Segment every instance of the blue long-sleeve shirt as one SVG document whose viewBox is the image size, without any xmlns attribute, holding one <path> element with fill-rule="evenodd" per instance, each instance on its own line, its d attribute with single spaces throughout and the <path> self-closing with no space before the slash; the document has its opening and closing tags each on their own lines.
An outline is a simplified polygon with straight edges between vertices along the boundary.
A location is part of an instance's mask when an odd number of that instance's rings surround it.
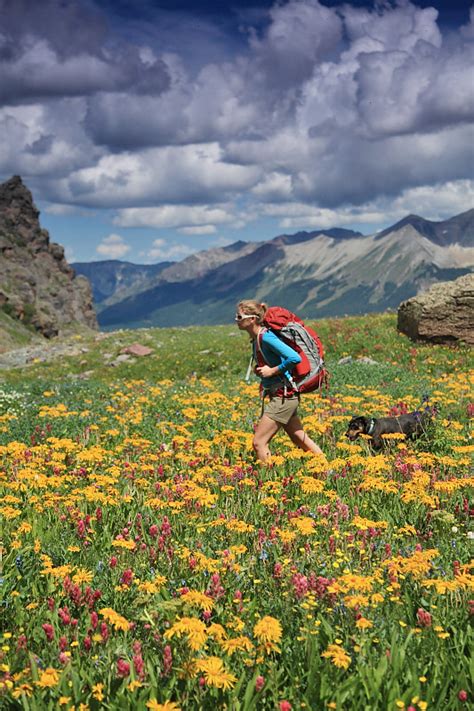
<svg viewBox="0 0 474 711">
<path fill-rule="evenodd" d="M 261 383 L 264 390 L 269 391 L 275 390 L 285 384 L 290 383 L 287 379 L 295 365 L 301 362 L 301 357 L 297 352 L 281 340 L 271 330 L 265 330 L 260 339 L 260 344 L 264 362 L 271 367 L 278 366 L 280 373 L 274 376 L 265 378 L 261 378 Z M 254 343 L 254 355 L 256 361 L 257 359 L 257 340 Z"/>
</svg>

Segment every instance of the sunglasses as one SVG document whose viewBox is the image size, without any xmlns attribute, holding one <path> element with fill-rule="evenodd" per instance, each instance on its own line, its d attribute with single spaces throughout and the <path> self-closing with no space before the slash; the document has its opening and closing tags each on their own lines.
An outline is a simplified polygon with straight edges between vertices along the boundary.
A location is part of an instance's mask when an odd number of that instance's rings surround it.
<svg viewBox="0 0 474 711">
<path fill-rule="evenodd" d="M 244 319 L 252 318 L 256 318 L 256 315 L 238 314 L 236 314 L 235 317 L 235 321 L 240 321 Z"/>
</svg>

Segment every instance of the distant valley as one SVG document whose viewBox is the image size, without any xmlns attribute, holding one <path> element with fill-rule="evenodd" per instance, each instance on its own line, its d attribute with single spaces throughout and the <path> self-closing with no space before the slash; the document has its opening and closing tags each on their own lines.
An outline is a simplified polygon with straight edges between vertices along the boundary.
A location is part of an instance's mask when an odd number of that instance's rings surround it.
<svg viewBox="0 0 474 711">
<path fill-rule="evenodd" d="M 397 308 L 400 302 L 437 281 L 454 279 L 474 269 L 474 208 L 445 221 L 435 222 L 411 214 L 383 232 L 367 235 L 339 228 L 279 236 L 263 242 L 237 242 L 228 246 L 198 252 L 180 262 L 139 265 L 114 260 L 71 264 L 77 273 L 86 276 L 91 282 L 100 326 L 104 329 L 225 323 L 231 318 L 237 301 L 242 298 L 256 298 L 266 302 L 282 304 L 309 318 L 378 312 Z"/>
</svg>

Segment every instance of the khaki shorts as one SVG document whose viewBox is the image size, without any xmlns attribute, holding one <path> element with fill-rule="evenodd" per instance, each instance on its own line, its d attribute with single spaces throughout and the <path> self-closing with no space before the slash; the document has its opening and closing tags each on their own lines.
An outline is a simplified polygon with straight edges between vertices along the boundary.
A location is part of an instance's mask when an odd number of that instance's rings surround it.
<svg viewBox="0 0 474 711">
<path fill-rule="evenodd" d="M 276 396 L 266 396 L 263 402 L 263 410 L 262 414 L 266 415 L 271 419 L 280 424 L 286 425 L 295 414 L 296 414 L 299 403 L 299 398 L 295 396 L 288 398 L 284 398 L 274 395 Z"/>
</svg>

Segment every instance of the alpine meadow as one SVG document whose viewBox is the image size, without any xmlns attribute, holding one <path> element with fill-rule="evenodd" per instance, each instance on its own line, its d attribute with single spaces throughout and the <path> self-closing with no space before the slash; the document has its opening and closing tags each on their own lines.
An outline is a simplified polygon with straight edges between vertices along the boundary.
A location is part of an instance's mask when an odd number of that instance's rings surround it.
<svg viewBox="0 0 474 711">
<path fill-rule="evenodd" d="M 474 413 L 472 348 L 416 344 L 397 332 L 394 313 L 322 320 L 314 324 L 325 346 L 330 388 L 302 397 L 300 410 L 306 432 L 321 446 L 327 458 L 302 452 L 280 433 L 273 442 L 271 466 L 257 466 L 251 446 L 253 426 L 259 415 L 258 381 L 243 382 L 249 354 L 249 340 L 230 326 L 147 329 L 70 337 L 71 354 L 35 360 L 24 366 L 6 367 L 6 355 L 1 356 L 0 417 L 1 514 L 3 519 L 1 686 L 0 706 L 6 709 L 170 711 L 181 709 L 391 711 L 457 710 L 472 708 L 474 681 L 473 639 L 474 577 L 470 558 L 472 539 L 472 420 Z M 366 437 L 350 443 L 345 434 L 350 417 L 395 415 L 435 407 L 436 414 L 422 436 L 412 441 L 399 434 L 386 435 L 383 449 L 373 452 Z M 148 356 L 119 358 L 120 351 L 138 341 L 152 350 Z"/>
</svg>

